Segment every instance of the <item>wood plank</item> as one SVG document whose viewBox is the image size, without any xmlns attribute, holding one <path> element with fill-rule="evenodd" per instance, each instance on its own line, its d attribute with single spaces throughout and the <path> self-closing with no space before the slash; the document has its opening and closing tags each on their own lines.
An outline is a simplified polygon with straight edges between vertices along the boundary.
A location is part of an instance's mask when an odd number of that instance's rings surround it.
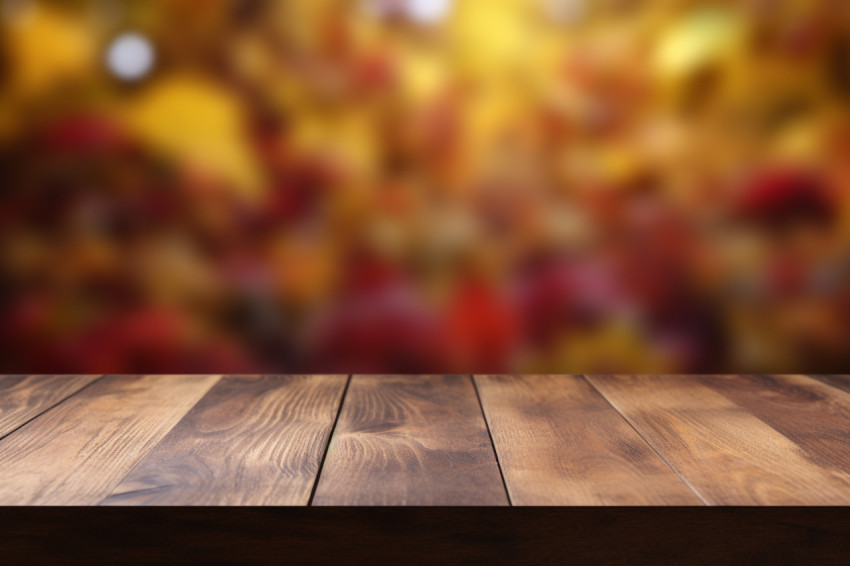
<svg viewBox="0 0 850 566">
<path fill-rule="evenodd" d="M 757 417 L 692 376 L 587 376 L 588 380 L 617 408 L 652 446 L 705 501 L 711 504 L 733 505 L 850 505 L 850 474 L 821 465 L 795 443 L 772 428 Z"/>
<path fill-rule="evenodd" d="M 803 375 L 741 375 L 737 376 L 701 376 L 701 381 L 756 416 L 799 446 L 820 465 L 842 471 L 850 471 L 850 394 L 837 389 Z"/>
<path fill-rule="evenodd" d="M 99 503 L 139 461 L 191 408 L 218 380 L 219 376 L 158 376 L 107 376 L 21 428 L 0 442 L 0 505 L 48 504 L 53 505 L 87 505 Z"/>
<path fill-rule="evenodd" d="M 816 375 L 810 376 L 822 382 L 844 391 L 850 393 L 850 375 L 823 375 L 820 374 Z"/>
<path fill-rule="evenodd" d="M 6 375 L 0 377 L 0 438 L 4 437 L 19 427 L 93 382 L 101 375 Z"/>
<path fill-rule="evenodd" d="M 701 505 L 701 500 L 669 467 L 618 413 L 582 377 L 569 375 L 474 376 L 510 497 L 513 505 Z"/>
<path fill-rule="evenodd" d="M 443 376 L 353 376 L 320 476 L 313 505 L 507 505 L 508 501 L 489 436 L 470 376 L 447 375 Z"/>
<path fill-rule="evenodd" d="M 108 505 L 307 505 L 342 397 L 348 376 L 280 376 L 236 376 L 223 378 L 140 463 L 121 483 L 104 503 Z"/>
</svg>

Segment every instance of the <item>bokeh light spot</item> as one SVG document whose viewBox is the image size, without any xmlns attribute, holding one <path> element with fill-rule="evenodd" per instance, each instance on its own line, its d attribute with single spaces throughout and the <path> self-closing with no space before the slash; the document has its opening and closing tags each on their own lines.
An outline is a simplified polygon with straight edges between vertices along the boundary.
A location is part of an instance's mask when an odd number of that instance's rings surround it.
<svg viewBox="0 0 850 566">
<path fill-rule="evenodd" d="M 435 24 L 440 22 L 447 18 L 451 11 L 452 7 L 452 0 L 407 0 L 407 14 L 410 19 L 417 22 L 427 24 Z"/>
<path fill-rule="evenodd" d="M 155 51 L 151 42 L 143 35 L 131 32 L 120 35 L 110 44 L 107 53 L 107 63 L 111 72 L 120 79 L 127 81 L 137 81 L 149 75 L 155 65 Z"/>
</svg>

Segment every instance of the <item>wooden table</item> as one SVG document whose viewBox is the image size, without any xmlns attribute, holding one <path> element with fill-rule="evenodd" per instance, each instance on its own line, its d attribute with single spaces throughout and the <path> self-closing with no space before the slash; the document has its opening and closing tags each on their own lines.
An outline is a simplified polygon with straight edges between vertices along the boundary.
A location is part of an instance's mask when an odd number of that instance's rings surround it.
<svg viewBox="0 0 850 566">
<path fill-rule="evenodd" d="M 40 376 L 0 376 L 0 505 L 411 505 L 850 505 L 850 376 L 759 375 L 733 376 L 635 376 L 591 375 L 480 376 L 458 375 L 408 376 L 337 375 L 319 376 L 116 375 Z"/>
</svg>

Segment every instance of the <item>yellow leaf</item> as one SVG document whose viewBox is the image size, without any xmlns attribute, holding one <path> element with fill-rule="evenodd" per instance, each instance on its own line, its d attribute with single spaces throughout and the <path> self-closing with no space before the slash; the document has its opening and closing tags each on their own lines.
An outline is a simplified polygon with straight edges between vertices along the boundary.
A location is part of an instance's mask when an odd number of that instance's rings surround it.
<svg viewBox="0 0 850 566">
<path fill-rule="evenodd" d="M 682 20 L 671 26 L 659 41 L 655 55 L 655 68 L 662 76 L 674 78 L 683 76 L 706 64 L 716 61 L 720 58 L 731 54 L 742 38 L 744 29 L 743 22 L 732 13 L 717 9 L 705 9 L 692 12 Z"/>
<path fill-rule="evenodd" d="M 96 70 L 97 39 L 85 23 L 43 6 L 33 4 L 25 7 L 6 22 L 3 30 L 13 67 L 11 89 L 25 97 L 38 95 L 68 78 L 77 77 Z"/>
<path fill-rule="evenodd" d="M 249 148 L 240 105 L 229 93 L 211 82 L 189 76 L 176 76 L 161 81 L 128 106 L 126 116 L 129 128 L 142 140 L 155 150 L 184 166 L 200 169 L 222 180 L 241 197 L 251 201 L 260 196 L 263 186 L 261 174 Z"/>
</svg>

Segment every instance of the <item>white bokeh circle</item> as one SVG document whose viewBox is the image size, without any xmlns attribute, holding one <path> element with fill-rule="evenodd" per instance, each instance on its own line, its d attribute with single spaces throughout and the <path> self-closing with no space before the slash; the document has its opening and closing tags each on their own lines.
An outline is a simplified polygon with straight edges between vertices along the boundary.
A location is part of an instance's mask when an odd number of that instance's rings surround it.
<svg viewBox="0 0 850 566">
<path fill-rule="evenodd" d="M 137 81 L 148 75 L 154 67 L 156 56 L 154 46 L 148 38 L 141 34 L 133 32 L 128 32 L 118 36 L 109 45 L 106 56 L 106 63 L 111 73 L 121 80 L 130 81 Z"/>
<path fill-rule="evenodd" d="M 449 15 L 452 9 L 453 0 L 408 0 L 406 3 L 406 11 L 409 18 L 414 21 L 426 24 L 436 24 L 446 19 Z"/>
</svg>

